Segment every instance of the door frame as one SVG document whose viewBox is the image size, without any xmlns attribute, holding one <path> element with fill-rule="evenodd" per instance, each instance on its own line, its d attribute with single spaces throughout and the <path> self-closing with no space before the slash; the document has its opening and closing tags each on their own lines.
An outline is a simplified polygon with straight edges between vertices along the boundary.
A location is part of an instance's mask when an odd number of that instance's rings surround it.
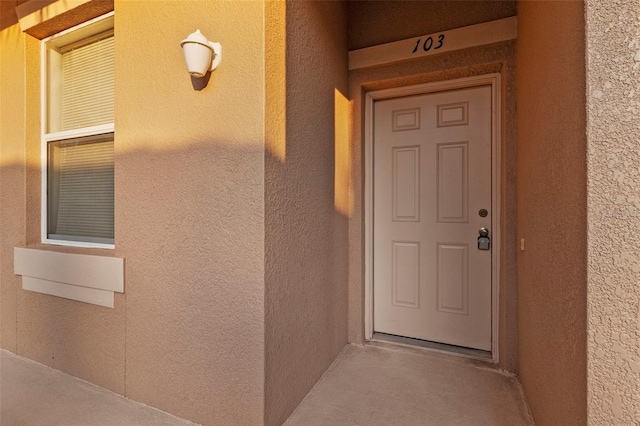
<svg viewBox="0 0 640 426">
<path fill-rule="evenodd" d="M 492 119 L 491 144 L 492 158 L 491 162 L 492 222 L 492 273 L 491 286 L 492 348 L 491 353 L 493 363 L 499 363 L 499 296 L 501 243 L 501 178 L 501 92 L 501 75 L 497 73 L 457 79 L 367 92 L 365 96 L 364 145 L 365 176 L 364 199 L 364 213 L 365 235 L 364 239 L 365 259 L 364 277 L 365 283 L 364 315 L 365 339 L 369 341 L 373 338 L 373 261 L 373 181 L 374 103 L 380 100 L 483 86 L 491 86 Z"/>
</svg>

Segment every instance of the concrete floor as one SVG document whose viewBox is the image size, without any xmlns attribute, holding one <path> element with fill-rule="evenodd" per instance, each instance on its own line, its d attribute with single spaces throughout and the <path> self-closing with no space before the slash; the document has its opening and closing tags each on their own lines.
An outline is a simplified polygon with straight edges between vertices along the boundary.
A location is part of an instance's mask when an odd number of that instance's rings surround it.
<svg viewBox="0 0 640 426">
<path fill-rule="evenodd" d="M 45 366 L 14 355 L 3 350 L 0 355 L 0 426 L 7 426 L 139 426 L 193 426 L 194 424 L 142 404 L 127 399 L 109 391 Z"/>
<path fill-rule="evenodd" d="M 489 364 L 452 355 L 382 343 L 363 346 L 348 345 L 336 361 L 287 421 L 285 426 L 391 425 L 395 426 L 432 425 L 442 426 L 459 425 L 487 426 L 498 425 L 512 426 L 533 425 L 517 379 L 490 368 Z M 3 351 L 0 355 L 0 426 L 153 426 L 194 426 L 190 422 L 127 399 L 116 394 L 42 365 Z"/>
<path fill-rule="evenodd" d="M 484 426 L 503 425 L 508 426 L 533 425 L 532 421 L 517 378 L 493 369 L 485 362 L 418 349 L 402 347 L 381 343 L 362 346 L 347 346 L 340 356 L 287 421 L 284 426 L 391 425 Z"/>
</svg>

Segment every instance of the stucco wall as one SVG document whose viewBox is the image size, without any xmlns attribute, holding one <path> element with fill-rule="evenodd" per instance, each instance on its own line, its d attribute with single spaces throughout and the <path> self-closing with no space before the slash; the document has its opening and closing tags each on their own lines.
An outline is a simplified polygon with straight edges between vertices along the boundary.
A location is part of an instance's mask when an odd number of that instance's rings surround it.
<svg viewBox="0 0 640 426">
<path fill-rule="evenodd" d="M 102 310 L 95 307 L 23 291 L 20 279 L 13 274 L 13 247 L 38 246 L 40 221 L 40 111 L 39 41 L 23 34 L 19 26 L 3 20 L 3 25 L 8 25 L 1 33 L 2 76 L 0 106 L 0 183 L 0 215 L 2 239 L 1 253 L 2 261 L 1 283 L 2 291 L 2 347 L 16 353 L 70 373 L 120 393 L 124 392 L 124 301 L 120 298 L 113 310 Z M 5 6 L 13 2 L 6 2 L 2 10 L 3 18 L 7 17 Z"/>
<path fill-rule="evenodd" d="M 264 365 L 264 5 L 260 2 L 162 1 L 142 2 L 116 1 L 115 251 L 68 249 L 40 245 L 39 42 L 13 26 L 0 33 L 2 85 L 1 147 L 2 293 L 2 344 L 5 348 L 155 407 L 203 424 L 259 424 L 263 421 Z M 118 256 L 125 259 L 125 294 L 116 296 L 114 310 L 20 290 L 19 279 L 13 276 L 13 246 L 25 246 L 45 249 Z M 223 62 L 203 90 L 195 90 L 185 68 L 180 41 L 197 28 L 224 47 Z"/>
<path fill-rule="evenodd" d="M 127 259 L 126 299 L 126 389 L 128 397 L 205 424 L 256 424 L 263 418 L 264 226 L 263 198 L 264 148 L 264 10 L 261 2 L 162 1 L 149 6 L 147 2 L 116 1 L 116 254 Z M 185 67 L 179 42 L 197 28 L 224 47 L 222 62 L 203 91 L 195 91 Z"/>
<path fill-rule="evenodd" d="M 268 17 L 271 22 L 286 20 L 286 34 L 269 34 L 267 50 L 278 57 L 270 57 L 267 70 L 268 110 L 284 108 L 286 119 L 271 110 L 268 114 L 267 143 L 265 182 L 265 409 L 265 423 L 271 425 L 281 424 L 312 387 L 347 342 L 347 239 L 348 213 L 336 201 L 336 192 L 345 188 L 336 186 L 336 169 L 342 150 L 339 128 L 348 120 L 348 109 L 341 108 L 348 91 L 347 69 L 346 6 L 341 2 L 319 2 L 291 1 L 272 5 Z M 286 67 L 286 82 L 271 71 L 283 68 L 284 63 Z"/>
<path fill-rule="evenodd" d="M 364 142 L 363 137 L 364 113 L 363 92 L 493 73 L 500 73 L 502 77 L 501 100 L 502 109 L 501 196 L 502 222 L 501 226 L 502 250 L 501 254 L 499 324 L 500 366 L 514 373 L 517 369 L 516 302 L 516 289 L 515 152 L 515 42 L 506 42 L 497 44 L 442 54 L 391 65 L 354 70 L 350 74 L 350 95 L 353 102 L 352 152 L 353 158 L 352 177 L 353 211 L 349 227 L 349 276 L 349 340 L 360 344 L 364 339 L 364 225 L 363 221 L 364 197 Z M 451 29 L 458 25 L 476 23 L 473 12 L 487 20 L 499 19 L 514 13 L 511 2 L 479 2 L 470 8 L 454 6 L 461 2 L 444 2 L 450 5 L 439 5 L 435 2 L 384 2 L 384 10 L 378 11 L 383 17 L 406 16 L 405 22 L 408 27 L 414 28 L 413 35 L 428 34 L 441 29 Z M 360 34 L 353 34 L 349 37 L 361 39 L 359 43 L 370 44 L 370 38 L 379 31 L 386 42 L 401 36 L 394 31 L 401 27 L 393 24 L 386 35 L 386 25 L 376 25 L 376 31 L 365 31 L 367 39 Z M 375 1 L 373 6 L 369 6 L 369 2 L 357 2 L 349 7 L 350 26 L 359 14 L 366 15 L 371 12 L 368 7 L 382 7 Z M 424 17 L 429 16 L 432 6 L 438 8 L 450 8 L 447 15 L 441 16 L 437 24 Z M 351 33 L 365 30 L 357 25 L 349 27 Z M 481 14 L 475 9 L 485 3 L 492 3 L 485 8 Z"/>
<path fill-rule="evenodd" d="M 114 309 L 106 309 L 34 293 L 22 291 L 20 278 L 13 274 L 13 247 L 40 247 L 40 106 L 39 41 L 30 36 L 24 36 L 18 24 L 12 25 L 3 19 L 3 25 L 10 25 L 1 32 L 2 70 L 1 104 L 0 163 L 1 198 L 0 215 L 2 238 L 2 270 L 1 275 L 3 348 L 67 372 L 119 393 L 125 393 L 124 378 L 124 298 L 118 298 Z M 6 9 L 8 4 L 16 2 L 6 2 L 2 8 L 3 18 L 7 18 Z M 99 250 L 86 250 L 86 254 L 98 254 Z"/>
<path fill-rule="evenodd" d="M 1 2 L 0 17 L 4 28 L 0 33 L 0 269 L 0 346 L 15 353 L 17 345 L 16 325 L 17 305 L 17 292 L 21 282 L 13 273 L 13 247 L 25 245 L 24 229 L 25 225 L 24 213 L 26 200 L 25 195 L 25 124 L 24 117 L 25 107 L 24 102 L 25 80 L 24 66 L 25 50 L 25 41 L 18 25 L 8 22 L 6 6 L 12 2 Z"/>
<path fill-rule="evenodd" d="M 517 45 L 517 105 L 518 135 L 517 144 L 518 237 L 525 239 L 525 250 L 518 255 L 518 345 L 519 375 L 536 425 L 583 425 L 586 421 L 586 283 L 587 223 L 585 101 L 584 10 L 582 1 L 521 1 L 518 7 L 519 31 Z"/>
<path fill-rule="evenodd" d="M 640 21 L 638 17 L 640 0 L 612 0 L 608 1 L 588 0 L 586 9 L 587 27 L 587 56 L 588 214 L 589 238 L 588 267 L 588 419 L 590 425 L 640 425 L 640 285 L 640 199 L 637 192 L 640 187 L 640 120 L 640 96 L 637 92 L 640 79 Z"/>
</svg>

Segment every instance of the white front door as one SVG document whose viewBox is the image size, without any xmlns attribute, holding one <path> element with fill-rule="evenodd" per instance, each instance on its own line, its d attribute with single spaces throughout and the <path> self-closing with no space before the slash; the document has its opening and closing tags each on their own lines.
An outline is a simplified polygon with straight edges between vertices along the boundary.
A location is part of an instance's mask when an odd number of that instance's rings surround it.
<svg viewBox="0 0 640 426">
<path fill-rule="evenodd" d="M 491 239 L 492 212 L 491 183 L 492 146 L 491 86 L 472 88 L 376 101 L 374 107 L 374 261 L 373 271 L 374 293 L 374 331 L 489 351 L 491 347 L 492 314 L 491 289 L 492 251 L 478 249 L 479 229 L 486 228 Z"/>
</svg>

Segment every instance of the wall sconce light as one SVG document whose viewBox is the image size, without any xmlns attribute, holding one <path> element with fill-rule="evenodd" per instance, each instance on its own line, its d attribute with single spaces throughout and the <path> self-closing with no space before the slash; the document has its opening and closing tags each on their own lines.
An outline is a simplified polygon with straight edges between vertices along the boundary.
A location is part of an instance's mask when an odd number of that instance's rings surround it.
<svg viewBox="0 0 640 426">
<path fill-rule="evenodd" d="M 183 49 L 185 60 L 188 70 L 192 77 L 200 78 L 205 76 L 207 72 L 212 71 L 217 68 L 221 61 L 222 49 L 221 44 L 216 42 L 210 42 L 198 29 L 184 40 L 180 43 Z"/>
</svg>

